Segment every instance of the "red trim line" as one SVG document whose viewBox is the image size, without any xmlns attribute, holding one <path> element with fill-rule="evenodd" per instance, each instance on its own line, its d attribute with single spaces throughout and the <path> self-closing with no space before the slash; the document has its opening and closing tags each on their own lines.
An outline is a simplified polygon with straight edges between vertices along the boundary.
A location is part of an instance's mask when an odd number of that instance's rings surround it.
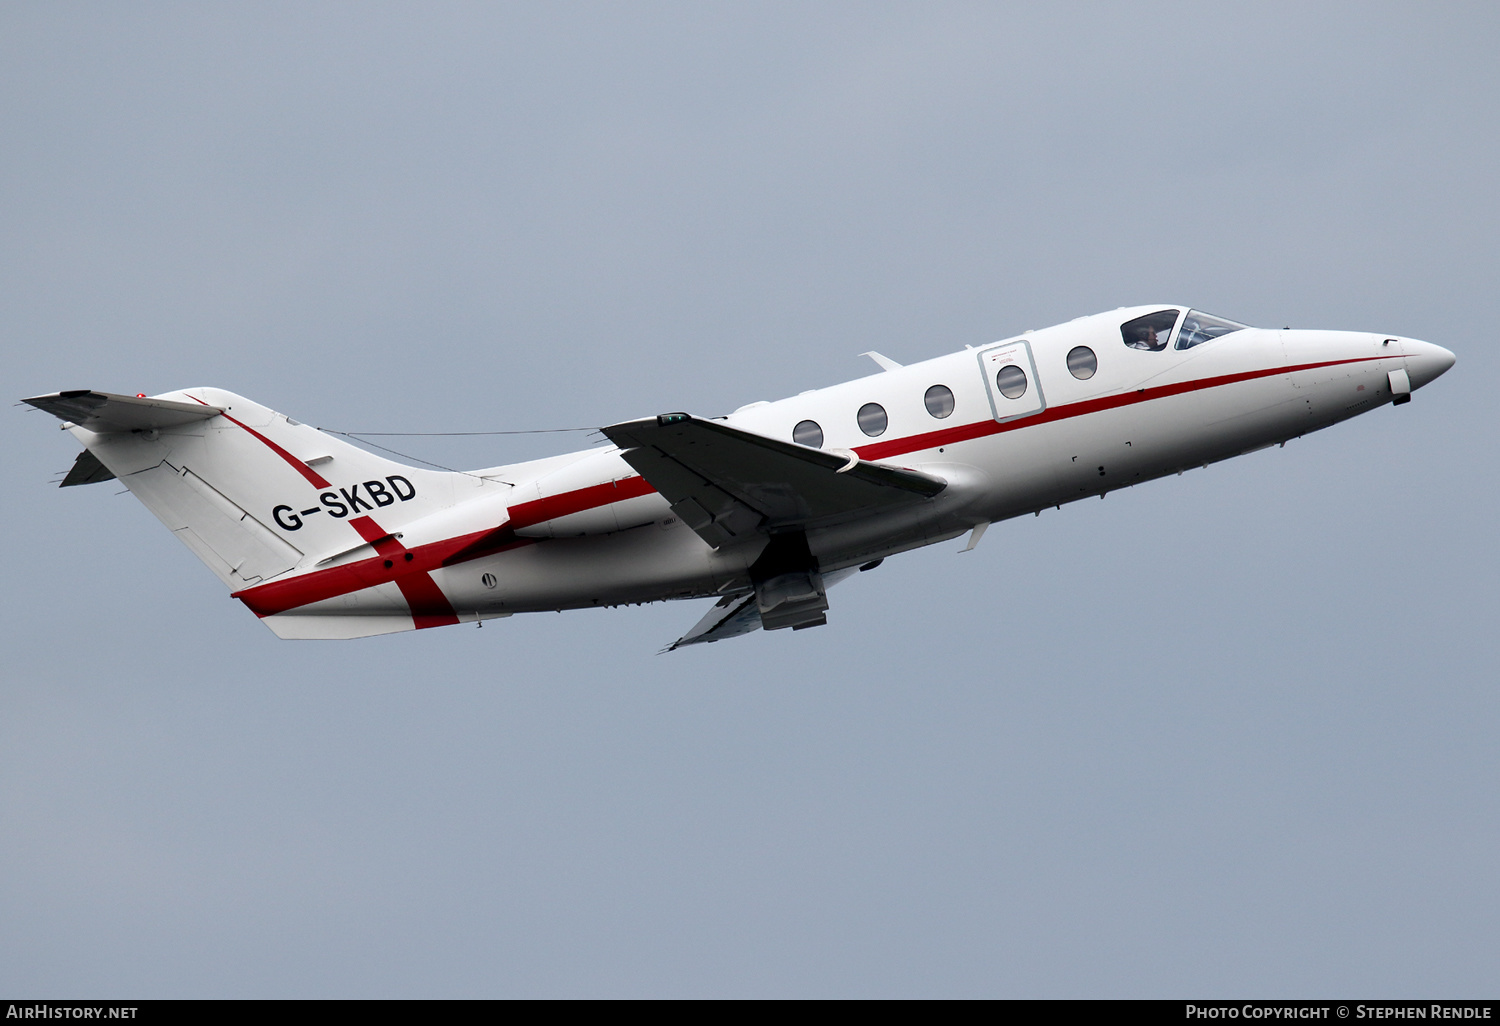
<svg viewBox="0 0 1500 1026">
<path fill-rule="evenodd" d="M 367 515 L 349 520 L 349 524 L 356 529 L 362 538 L 373 546 L 379 555 L 386 556 L 405 553 L 405 547 L 391 534 L 387 532 Z"/>
<path fill-rule="evenodd" d="M 396 578 L 395 582 L 408 603 L 416 630 L 455 624 L 459 622 L 456 612 L 430 574 L 426 573 L 417 573 Z"/>
<path fill-rule="evenodd" d="M 330 488 L 331 484 L 305 463 L 264 435 L 221 410 L 221 415 L 246 431 L 263 443 L 295 469 L 310 483 L 319 488 Z M 206 406 L 211 405 L 190 395 L 188 396 Z"/>
<path fill-rule="evenodd" d="M 263 617 L 394 581 L 409 604 L 417 629 L 458 623 L 456 612 L 429 573 L 433 570 L 534 543 L 534 539 L 516 537 L 515 529 L 620 501 L 655 493 L 655 489 L 637 475 L 515 505 L 510 511 L 511 519 L 498 527 L 408 549 L 368 515 L 350 519 L 349 523 L 376 551 L 376 556 L 340 566 L 311 571 L 285 580 L 257 585 L 232 594 L 259 616 Z"/>
<path fill-rule="evenodd" d="M 510 528 L 514 530 L 628 499 L 655 493 L 655 489 L 641 477 L 637 475 L 517 504 L 509 508 Z"/>
<path fill-rule="evenodd" d="M 413 576 L 533 543 L 534 539 L 517 538 L 515 529 L 656 492 L 640 475 L 518 504 L 510 508 L 510 520 L 495 528 L 408 549 L 367 515 L 349 521 L 363 539 L 375 547 L 377 556 L 336 567 L 311 571 L 288 579 L 257 585 L 232 594 L 259 616 L 267 616 L 395 580 L 412 607 L 414 618 L 454 615 L 451 605 L 437 606 L 432 591 L 408 583 Z M 394 557 L 394 567 L 386 568 L 383 562 Z M 431 588 L 442 597 L 434 581 Z M 414 559 L 404 559 L 409 550 Z"/>
<path fill-rule="evenodd" d="M 262 442 L 301 474 L 309 483 L 319 488 L 330 488 L 332 484 L 298 458 L 264 435 L 225 413 L 224 416 Z"/>
<path fill-rule="evenodd" d="M 1197 391 L 1255 379 L 1339 365 L 1401 358 L 1394 355 L 1329 361 L 1245 372 L 1139 389 L 1044 409 L 1036 414 L 998 423 L 991 419 L 859 447 L 854 450 L 863 460 L 880 460 L 1014 430 Z"/>
<path fill-rule="evenodd" d="M 393 539 L 394 550 L 340 566 L 311 571 L 288 579 L 264 583 L 233 593 L 232 597 L 238 599 L 259 616 L 269 616 L 309 604 L 392 582 L 396 583 L 411 606 L 414 618 L 454 615 L 453 608 L 429 574 L 448 564 L 448 556 L 469 549 L 477 549 L 477 543 L 486 542 L 469 559 L 530 544 L 534 540 L 517 538 L 506 527 L 495 531 L 483 531 L 408 549 Z M 442 625 L 418 622 L 417 627 Z"/>
</svg>

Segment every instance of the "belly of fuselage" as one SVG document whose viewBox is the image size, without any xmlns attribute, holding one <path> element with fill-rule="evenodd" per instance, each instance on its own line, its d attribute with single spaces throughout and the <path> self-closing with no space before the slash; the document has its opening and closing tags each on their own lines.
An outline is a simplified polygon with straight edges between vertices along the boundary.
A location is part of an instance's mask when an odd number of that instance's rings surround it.
<svg viewBox="0 0 1500 1026">
<path fill-rule="evenodd" d="M 609 534 L 557 539 L 527 540 L 503 552 L 443 569 L 437 581 L 456 609 L 491 615 L 508 613 L 597 607 L 713 595 L 746 575 L 756 553 L 714 550 L 674 517 L 667 523 L 653 523 Z"/>
</svg>

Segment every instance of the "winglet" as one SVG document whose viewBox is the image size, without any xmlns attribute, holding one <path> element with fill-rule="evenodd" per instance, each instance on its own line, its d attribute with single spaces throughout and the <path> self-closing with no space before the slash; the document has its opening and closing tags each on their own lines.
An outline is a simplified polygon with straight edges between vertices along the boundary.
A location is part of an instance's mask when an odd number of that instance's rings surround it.
<svg viewBox="0 0 1500 1026">
<path fill-rule="evenodd" d="M 870 357 L 875 362 L 885 371 L 890 371 L 901 369 L 903 365 L 875 351 L 869 351 L 859 355 Z"/>
</svg>

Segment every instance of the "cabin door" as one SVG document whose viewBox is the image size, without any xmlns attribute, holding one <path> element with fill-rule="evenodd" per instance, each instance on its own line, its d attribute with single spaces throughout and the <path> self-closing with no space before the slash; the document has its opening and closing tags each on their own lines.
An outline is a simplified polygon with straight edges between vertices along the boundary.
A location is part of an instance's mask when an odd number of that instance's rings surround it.
<svg viewBox="0 0 1500 1026">
<path fill-rule="evenodd" d="M 1015 340 L 978 351 L 978 361 L 985 381 L 994 419 L 999 423 L 1042 412 L 1046 405 L 1028 343 L 1023 340 Z"/>
</svg>

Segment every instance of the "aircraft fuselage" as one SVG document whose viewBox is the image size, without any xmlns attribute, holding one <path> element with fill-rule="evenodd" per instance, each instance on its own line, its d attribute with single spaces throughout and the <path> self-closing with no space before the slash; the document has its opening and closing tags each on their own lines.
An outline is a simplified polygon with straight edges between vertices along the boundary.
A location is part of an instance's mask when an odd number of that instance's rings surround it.
<svg viewBox="0 0 1500 1026">
<path fill-rule="evenodd" d="M 649 439 L 456 476 L 387 464 L 370 471 L 371 456 L 225 391 L 190 389 L 160 397 L 224 412 L 210 420 L 123 435 L 74 426 L 74 434 L 214 568 L 242 601 L 285 637 L 345 637 L 540 611 L 756 593 L 766 627 L 821 624 L 822 589 L 863 565 L 1010 518 L 1093 497 L 1292 439 L 1383 405 L 1403 402 L 1454 363 L 1448 350 L 1415 339 L 1359 332 L 1257 329 L 1173 306 L 1131 308 L 1089 317 L 902 367 L 876 355 L 880 373 L 698 422 L 735 441 L 769 439 L 770 474 L 732 486 L 715 512 L 713 472 L 692 469 L 704 432 L 656 447 L 649 420 L 604 429 L 614 439 Z M 896 503 L 821 507 L 775 475 L 777 465 L 800 472 L 803 460 L 820 460 L 813 490 L 852 477 L 875 479 L 900 467 Z M 189 477 L 260 540 L 216 542 L 170 490 Z M 223 452 L 234 445 L 270 463 L 236 484 Z M 799 589 L 776 620 L 774 586 L 789 568 Z M 658 417 L 660 426 L 694 417 Z"/>
<path fill-rule="evenodd" d="M 723 418 L 730 426 L 791 441 L 796 425 L 808 420 L 820 425 L 825 448 L 850 450 L 864 459 L 925 471 L 950 482 L 948 489 L 923 507 L 808 531 L 808 545 L 826 574 L 967 533 L 976 526 L 1051 508 L 1287 441 L 1393 401 L 1391 371 L 1404 372 L 1414 389 L 1452 365 L 1448 351 L 1418 340 L 1361 332 L 1243 329 L 1189 349 L 1137 350 L 1123 345 L 1115 315 L 1101 315 L 1037 331 L 1003 343 L 966 350 L 784 399 L 745 407 Z M 515 611 L 569 608 L 712 594 L 748 584 L 747 569 L 756 553 L 711 549 L 673 517 L 664 499 L 653 493 L 615 522 L 603 506 L 518 529 L 518 534 L 567 541 L 500 555 L 466 570 L 453 585 L 462 604 Z M 635 475 L 616 450 L 591 450 L 535 482 L 540 495 L 565 495 Z M 1028 350 L 1035 374 L 1018 406 L 989 386 L 984 354 L 1019 342 Z M 875 438 L 860 430 L 857 411 L 872 402 L 886 410 L 888 426 Z M 1081 345 L 1094 351 L 1098 367 L 1087 380 L 1068 372 L 1067 354 Z M 935 384 L 952 390 L 953 411 L 939 420 L 925 408 L 924 395 Z M 505 583 L 498 589 L 472 586 L 481 568 Z"/>
</svg>

